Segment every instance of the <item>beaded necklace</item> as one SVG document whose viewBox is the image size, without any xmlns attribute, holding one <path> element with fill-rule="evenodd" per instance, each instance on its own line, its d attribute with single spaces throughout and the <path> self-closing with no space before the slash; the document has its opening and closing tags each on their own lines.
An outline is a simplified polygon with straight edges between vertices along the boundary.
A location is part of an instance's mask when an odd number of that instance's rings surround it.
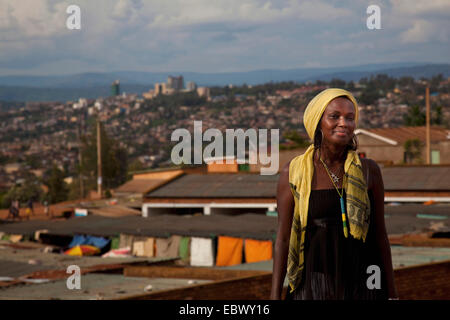
<svg viewBox="0 0 450 320">
<path fill-rule="evenodd" d="M 342 216 L 343 228 L 344 235 L 347 239 L 348 235 L 348 229 L 346 216 L 346 212 L 344 204 L 343 194 L 345 181 L 346 176 L 344 172 L 343 179 L 342 188 L 341 192 L 340 192 L 335 183 L 335 179 L 333 179 L 327 166 L 323 160 L 322 161 L 321 157 L 319 153 L 319 158 L 323 165 L 327 173 L 337 192 L 340 197 L 340 203 Z"/>
</svg>

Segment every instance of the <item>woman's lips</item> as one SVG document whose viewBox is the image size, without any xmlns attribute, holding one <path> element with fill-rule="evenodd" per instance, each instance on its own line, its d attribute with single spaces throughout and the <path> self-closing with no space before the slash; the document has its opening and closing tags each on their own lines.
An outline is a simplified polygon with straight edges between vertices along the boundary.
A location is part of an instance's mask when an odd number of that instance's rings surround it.
<svg viewBox="0 0 450 320">
<path fill-rule="evenodd" d="M 345 132 L 335 131 L 335 134 L 339 136 L 343 137 L 347 136 L 347 133 Z"/>
</svg>

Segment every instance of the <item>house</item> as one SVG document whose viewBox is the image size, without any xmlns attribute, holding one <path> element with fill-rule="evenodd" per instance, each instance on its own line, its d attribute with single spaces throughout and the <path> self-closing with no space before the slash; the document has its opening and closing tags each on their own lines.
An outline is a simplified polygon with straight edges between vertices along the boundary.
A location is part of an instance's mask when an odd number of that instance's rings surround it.
<svg viewBox="0 0 450 320">
<path fill-rule="evenodd" d="M 183 174 L 163 186 L 144 195 L 142 211 L 144 217 L 167 213 L 178 214 L 192 214 L 199 213 L 207 215 L 214 214 L 236 214 L 252 212 L 253 213 L 266 213 L 275 211 L 276 205 L 276 186 L 278 179 L 278 175 L 263 175 L 239 172 L 237 173 L 208 173 L 204 174 L 198 173 Z"/>
<path fill-rule="evenodd" d="M 358 142 L 358 152 L 365 157 L 370 158 L 379 163 L 395 164 L 406 163 L 425 163 L 426 159 L 426 127 L 420 127 L 381 128 L 371 129 L 359 129 L 355 130 Z M 431 164 L 450 164 L 450 130 L 440 127 L 432 126 L 430 130 L 431 150 Z"/>
</svg>

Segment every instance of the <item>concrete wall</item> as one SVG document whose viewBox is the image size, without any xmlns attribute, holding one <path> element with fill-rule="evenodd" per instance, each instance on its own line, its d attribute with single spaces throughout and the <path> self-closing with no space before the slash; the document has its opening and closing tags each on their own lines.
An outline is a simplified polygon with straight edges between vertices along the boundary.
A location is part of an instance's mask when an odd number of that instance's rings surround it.
<svg viewBox="0 0 450 320">
<path fill-rule="evenodd" d="M 403 156 L 404 150 L 402 145 L 392 145 L 369 136 L 361 134 L 357 135 L 358 145 L 358 152 L 364 152 L 367 158 L 369 158 L 377 162 L 382 163 L 390 162 L 395 163 L 401 163 L 403 160 Z"/>
</svg>

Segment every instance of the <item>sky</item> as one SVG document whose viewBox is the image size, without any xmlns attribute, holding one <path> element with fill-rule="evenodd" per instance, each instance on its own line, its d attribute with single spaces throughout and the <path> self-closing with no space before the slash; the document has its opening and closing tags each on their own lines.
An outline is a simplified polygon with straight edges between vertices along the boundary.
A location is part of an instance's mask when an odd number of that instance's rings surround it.
<svg viewBox="0 0 450 320">
<path fill-rule="evenodd" d="M 245 71 L 267 69 L 287 69 L 311 67 L 339 67 L 381 63 L 406 62 L 450 63 L 450 0 L 386 0 L 374 1 L 352 0 L 261 0 L 72 0 L 68 1 L 46 0 L 0 0 L 0 75 L 47 75 L 120 71 L 176 72 L 190 71 L 207 73 Z M 81 30 L 70 30 L 65 26 L 69 15 L 66 10 L 69 5 L 79 5 L 81 12 Z M 381 29 L 369 30 L 365 24 L 370 15 L 366 11 L 369 5 L 380 6 Z"/>
</svg>

